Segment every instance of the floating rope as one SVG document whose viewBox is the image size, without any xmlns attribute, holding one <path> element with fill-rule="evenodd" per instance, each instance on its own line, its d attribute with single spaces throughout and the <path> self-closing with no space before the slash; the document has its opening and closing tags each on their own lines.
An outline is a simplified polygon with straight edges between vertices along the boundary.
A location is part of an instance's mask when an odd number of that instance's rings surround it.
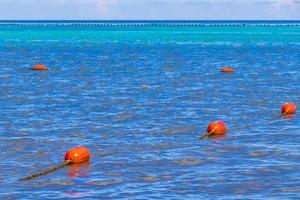
<svg viewBox="0 0 300 200">
<path fill-rule="evenodd" d="M 66 160 L 65 162 L 57 166 L 51 168 L 45 171 L 29 176 L 19 179 L 19 181 L 28 181 L 38 177 L 43 176 L 56 171 L 60 169 L 64 168 L 64 167 L 72 164 L 71 161 L 72 160 Z"/>
<path fill-rule="evenodd" d="M 211 131 L 202 135 L 199 139 L 202 140 L 206 138 L 212 136 L 210 135 L 214 134 L 214 131 L 218 128 L 216 127 Z"/>
</svg>

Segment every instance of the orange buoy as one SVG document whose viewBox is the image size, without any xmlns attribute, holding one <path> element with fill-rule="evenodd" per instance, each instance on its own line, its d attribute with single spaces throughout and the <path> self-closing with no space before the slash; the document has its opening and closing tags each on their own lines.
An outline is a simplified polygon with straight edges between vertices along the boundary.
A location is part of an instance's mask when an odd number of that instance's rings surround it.
<svg viewBox="0 0 300 200">
<path fill-rule="evenodd" d="M 213 122 L 210 124 L 209 125 L 207 128 L 207 133 L 217 135 L 225 134 L 227 132 L 227 128 L 224 122 L 222 121 L 217 121 Z"/>
<path fill-rule="evenodd" d="M 90 157 L 90 154 L 87 148 L 80 146 L 81 147 L 76 147 L 66 152 L 65 157 L 65 161 L 70 161 L 70 163 L 74 164 L 81 163 L 89 161 Z"/>
<path fill-rule="evenodd" d="M 207 133 L 200 137 L 200 139 L 203 139 L 207 137 L 214 136 L 222 135 L 223 137 L 226 134 L 227 130 L 226 124 L 222 121 L 217 121 L 210 123 L 208 127 L 207 128 Z"/>
<path fill-rule="evenodd" d="M 221 72 L 231 73 L 234 72 L 234 69 L 229 67 L 225 67 L 221 69 Z"/>
<path fill-rule="evenodd" d="M 48 68 L 44 65 L 35 65 L 33 68 L 33 70 L 48 70 Z"/>
<path fill-rule="evenodd" d="M 295 114 L 297 109 L 296 105 L 295 104 L 291 102 L 287 102 L 287 103 L 283 105 L 281 109 L 282 115 L 288 115 Z"/>
</svg>

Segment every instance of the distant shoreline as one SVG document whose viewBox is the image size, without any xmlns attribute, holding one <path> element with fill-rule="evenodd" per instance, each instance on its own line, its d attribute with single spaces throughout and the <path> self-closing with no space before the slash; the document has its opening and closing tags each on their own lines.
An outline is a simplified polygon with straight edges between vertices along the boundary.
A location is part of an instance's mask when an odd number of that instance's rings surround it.
<svg viewBox="0 0 300 200">
<path fill-rule="evenodd" d="M 300 20 L 0 20 L 0 26 L 300 26 Z"/>
</svg>

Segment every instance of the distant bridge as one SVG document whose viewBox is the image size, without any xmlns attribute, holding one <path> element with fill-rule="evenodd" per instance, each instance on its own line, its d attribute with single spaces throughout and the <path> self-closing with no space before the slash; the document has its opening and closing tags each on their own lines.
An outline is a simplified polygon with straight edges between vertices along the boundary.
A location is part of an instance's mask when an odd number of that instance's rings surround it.
<svg viewBox="0 0 300 200">
<path fill-rule="evenodd" d="M 149 26 L 170 27 L 175 27 L 186 26 L 191 27 L 212 26 L 300 26 L 300 23 L 241 23 L 243 22 L 235 23 L 183 23 L 161 22 L 148 22 L 150 23 L 144 22 L 96 22 L 10 22 L 6 21 L 4 22 L 0 22 L 0 26 Z"/>
</svg>

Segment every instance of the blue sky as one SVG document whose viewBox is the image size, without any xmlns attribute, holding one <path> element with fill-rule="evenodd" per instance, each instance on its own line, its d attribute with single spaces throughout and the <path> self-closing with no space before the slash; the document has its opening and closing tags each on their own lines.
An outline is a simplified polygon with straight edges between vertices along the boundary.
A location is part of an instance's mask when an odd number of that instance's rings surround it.
<svg viewBox="0 0 300 200">
<path fill-rule="evenodd" d="M 175 19 L 192 20 L 235 19 L 300 19 L 300 0 L 0 0 L 0 19 L 150 19 L 163 19 L 170 20 Z"/>
</svg>

